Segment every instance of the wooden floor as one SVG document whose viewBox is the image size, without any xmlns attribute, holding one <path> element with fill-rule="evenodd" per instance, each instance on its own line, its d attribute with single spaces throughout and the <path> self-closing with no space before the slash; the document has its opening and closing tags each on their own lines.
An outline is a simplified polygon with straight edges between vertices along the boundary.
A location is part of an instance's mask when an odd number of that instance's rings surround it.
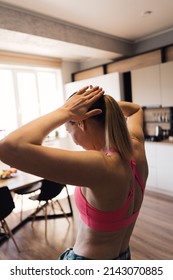
<svg viewBox="0 0 173 280">
<path fill-rule="evenodd" d="M 144 201 L 131 241 L 131 247 L 132 259 L 137 260 L 151 259 L 152 260 L 158 259 L 159 260 L 173 260 L 173 197 L 169 197 L 153 193 L 146 191 Z M 70 225 L 65 218 L 54 219 L 48 220 L 48 237 L 46 241 L 44 231 L 44 220 L 40 221 L 35 221 L 33 228 L 30 221 L 26 224 L 18 231 L 14 235 L 19 247 L 22 252 L 18 253 L 11 239 L 2 244 L 0 248 L 0 260 L 56 260 L 61 252 L 68 247 L 73 246 L 76 236 L 78 215 L 73 202 L 73 195 L 71 198 L 74 211 L 74 218 L 69 218 Z M 19 220 L 19 215 L 12 213 L 8 218 L 8 222 L 11 227 Z M 62 203 L 66 209 L 67 207 L 66 200 L 63 198 Z"/>
<path fill-rule="evenodd" d="M 156 260 L 154 259 L 163 260 L 173 260 L 173 197 L 165 196 L 159 194 L 148 192 L 146 191 L 143 205 L 132 236 L 131 241 L 132 258 L 140 260 L 146 259 L 147 260 Z"/>
</svg>

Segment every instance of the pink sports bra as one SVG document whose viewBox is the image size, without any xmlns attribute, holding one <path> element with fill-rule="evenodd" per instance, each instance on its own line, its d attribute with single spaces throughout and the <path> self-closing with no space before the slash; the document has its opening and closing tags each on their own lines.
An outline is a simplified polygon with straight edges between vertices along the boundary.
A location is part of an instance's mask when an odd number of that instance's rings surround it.
<svg viewBox="0 0 173 280">
<path fill-rule="evenodd" d="M 80 214 L 82 221 L 88 226 L 94 230 L 101 231 L 114 231 L 128 226 L 132 223 L 136 221 L 140 208 L 131 215 L 129 217 L 125 217 L 133 195 L 135 183 L 133 179 L 133 181 L 128 197 L 126 201 L 122 207 L 116 211 L 108 211 L 108 212 L 97 209 L 90 204 L 88 202 L 82 193 L 80 187 L 76 187 L 75 190 L 74 194 L 75 202 Z M 137 180 L 138 181 L 141 188 L 142 194 L 143 196 L 144 194 L 144 189 L 145 187 L 142 180 L 140 176 L 136 170 L 136 164 L 134 160 L 133 159 L 130 163 L 134 176 Z"/>
</svg>

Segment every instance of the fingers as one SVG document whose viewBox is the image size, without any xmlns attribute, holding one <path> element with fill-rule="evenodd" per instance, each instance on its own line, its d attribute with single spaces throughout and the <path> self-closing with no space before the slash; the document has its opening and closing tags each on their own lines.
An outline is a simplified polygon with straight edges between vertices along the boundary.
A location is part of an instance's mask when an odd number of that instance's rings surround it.
<svg viewBox="0 0 173 280">
<path fill-rule="evenodd" d="M 94 97 L 92 96 L 97 96 L 99 94 L 103 94 L 104 93 L 103 89 L 98 86 L 96 86 L 91 89 L 87 90 L 84 94 L 84 97 L 85 95 L 88 99 Z"/>
<path fill-rule="evenodd" d="M 89 94 L 99 90 L 100 90 L 102 89 L 98 86 L 92 87 L 94 86 L 91 87 L 90 85 L 90 87 L 85 93 L 85 94 Z"/>
<path fill-rule="evenodd" d="M 101 97 L 104 93 L 103 89 L 98 87 L 94 87 L 96 88 L 92 88 L 94 89 L 89 92 L 88 90 L 87 99 L 93 102 Z"/>
<path fill-rule="evenodd" d="M 89 87 L 90 86 L 86 86 L 84 87 L 78 91 L 77 92 L 76 94 L 80 95 L 81 94 L 85 93 Z"/>
<path fill-rule="evenodd" d="M 93 87 L 91 84 L 90 86 L 86 86 L 79 90 L 76 94 L 86 96 L 92 96 L 89 94 L 96 94 L 102 91 L 102 90 L 103 89 L 98 86 Z"/>
</svg>

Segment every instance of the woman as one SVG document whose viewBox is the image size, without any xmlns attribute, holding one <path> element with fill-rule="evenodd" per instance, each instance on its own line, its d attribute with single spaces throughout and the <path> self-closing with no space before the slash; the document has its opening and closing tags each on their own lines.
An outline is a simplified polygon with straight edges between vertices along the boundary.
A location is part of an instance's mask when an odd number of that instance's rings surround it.
<svg viewBox="0 0 173 280">
<path fill-rule="evenodd" d="M 65 251 L 60 257 L 60 259 L 130 259 L 130 253 L 129 244 L 131 235 L 142 203 L 144 190 L 145 185 L 148 173 L 147 163 L 145 155 L 143 131 L 143 118 L 142 109 L 137 105 L 132 103 L 122 102 L 117 103 L 112 97 L 105 95 L 102 89 L 98 87 L 93 88 L 88 86 L 81 89 L 65 102 L 63 106 L 52 112 L 25 125 L 9 135 L 0 143 L 0 157 L 2 161 L 21 170 L 55 181 L 78 186 L 75 191 L 75 200 L 80 213 L 80 222 L 79 229 L 74 247 Z M 67 130 L 71 135 L 75 143 L 83 147 L 86 151 L 70 151 L 42 146 L 43 139 L 53 130 L 65 123 Z"/>
</svg>

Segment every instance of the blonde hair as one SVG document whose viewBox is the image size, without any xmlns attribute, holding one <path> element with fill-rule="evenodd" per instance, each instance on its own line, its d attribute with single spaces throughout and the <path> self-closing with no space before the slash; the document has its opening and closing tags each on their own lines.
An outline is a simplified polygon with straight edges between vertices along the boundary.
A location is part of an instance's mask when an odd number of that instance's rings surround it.
<svg viewBox="0 0 173 280">
<path fill-rule="evenodd" d="M 133 150 L 132 147 L 130 136 L 128 130 L 125 117 L 124 116 L 120 107 L 114 98 L 110 96 L 105 94 L 90 107 L 89 111 L 98 108 L 102 110 L 102 113 L 93 117 L 93 118 L 105 128 L 105 135 L 106 149 L 108 150 L 111 148 L 116 148 L 122 158 L 129 160 L 132 159 Z"/>
<path fill-rule="evenodd" d="M 104 99 L 106 107 L 105 126 L 105 132 L 106 148 L 109 149 L 113 147 L 114 148 L 116 147 L 122 158 L 130 160 L 132 157 L 133 151 L 130 137 L 125 118 L 120 107 L 113 97 L 112 97 L 108 95 L 104 95 Z"/>
</svg>

